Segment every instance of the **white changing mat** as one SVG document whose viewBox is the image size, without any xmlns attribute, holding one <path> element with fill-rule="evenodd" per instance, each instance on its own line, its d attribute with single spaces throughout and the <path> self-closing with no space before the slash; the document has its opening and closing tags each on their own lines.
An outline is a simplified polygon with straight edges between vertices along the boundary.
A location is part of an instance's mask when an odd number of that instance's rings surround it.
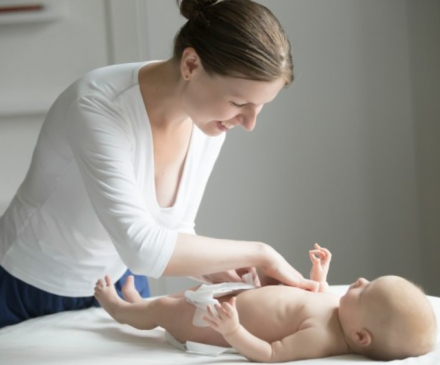
<svg viewBox="0 0 440 365">
<path fill-rule="evenodd" d="M 125 364 L 134 365 L 199 364 L 219 364 L 224 363 L 230 365 L 251 363 L 238 354 L 223 354 L 217 357 L 193 354 L 182 351 L 167 343 L 164 329 L 157 329 L 150 331 L 142 331 L 116 323 L 102 308 L 94 308 L 86 310 L 62 313 L 30 320 L 17 325 L 4 328 L 0 330 L 0 365 L 74 365 L 120 365 Z M 286 364 L 311 365 L 372 365 L 382 363 L 369 360 L 359 356 L 348 355 L 342 356 L 293 362 Z M 397 365 L 440 365 L 440 344 L 437 340 L 437 346 L 434 352 L 421 357 L 395 361 L 388 364 Z M 440 298 L 430 297 L 435 309 L 438 323 L 440 327 Z M 341 294 L 346 291 L 347 286 L 333 286 L 332 290 Z"/>
</svg>

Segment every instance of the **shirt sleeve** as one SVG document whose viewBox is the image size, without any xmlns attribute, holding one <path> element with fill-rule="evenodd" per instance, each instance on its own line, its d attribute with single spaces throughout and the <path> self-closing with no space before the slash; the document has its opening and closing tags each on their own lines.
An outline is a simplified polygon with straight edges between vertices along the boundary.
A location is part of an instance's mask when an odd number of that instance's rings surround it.
<svg viewBox="0 0 440 365">
<path fill-rule="evenodd" d="M 72 104 L 68 114 L 69 131 L 68 140 L 81 175 L 86 190 L 96 214 L 109 235 L 116 249 L 122 260 L 133 273 L 157 278 L 162 274 L 171 257 L 177 238 L 177 231 L 169 229 L 159 225 L 153 220 L 136 180 L 133 164 L 130 130 L 123 117 L 109 99 L 94 97 L 83 97 Z"/>
</svg>

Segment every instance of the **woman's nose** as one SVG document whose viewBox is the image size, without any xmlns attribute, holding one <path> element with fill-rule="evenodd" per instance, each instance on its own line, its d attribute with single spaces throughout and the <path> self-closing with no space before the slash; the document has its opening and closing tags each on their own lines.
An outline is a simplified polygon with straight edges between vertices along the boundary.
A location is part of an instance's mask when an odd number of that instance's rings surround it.
<svg viewBox="0 0 440 365">
<path fill-rule="evenodd" d="M 241 116 L 241 124 L 244 129 L 248 131 L 253 131 L 256 125 L 257 119 L 257 117 L 262 108 L 260 107 L 249 107 Z"/>
<path fill-rule="evenodd" d="M 252 118 L 247 117 L 243 119 L 242 125 L 245 130 L 250 132 L 253 131 L 256 125 L 256 116 Z"/>
</svg>

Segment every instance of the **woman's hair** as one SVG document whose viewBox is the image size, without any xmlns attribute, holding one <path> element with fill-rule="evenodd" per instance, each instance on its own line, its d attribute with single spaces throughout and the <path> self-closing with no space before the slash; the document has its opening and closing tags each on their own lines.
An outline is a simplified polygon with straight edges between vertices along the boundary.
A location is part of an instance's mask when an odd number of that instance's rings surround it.
<svg viewBox="0 0 440 365">
<path fill-rule="evenodd" d="M 194 48 L 201 60 L 203 67 L 208 74 L 243 78 L 259 81 L 273 81 L 280 78 L 284 78 L 287 86 L 293 81 L 293 67 L 290 43 L 280 23 L 268 8 L 251 0 L 177 0 L 182 15 L 188 20 L 175 37 L 173 59 L 180 61 L 184 50 L 188 47 Z"/>
</svg>

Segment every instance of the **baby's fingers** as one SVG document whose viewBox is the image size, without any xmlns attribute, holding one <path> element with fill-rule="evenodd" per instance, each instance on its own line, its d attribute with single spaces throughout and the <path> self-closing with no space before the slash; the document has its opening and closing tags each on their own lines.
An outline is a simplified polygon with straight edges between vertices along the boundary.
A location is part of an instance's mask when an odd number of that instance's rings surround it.
<svg viewBox="0 0 440 365">
<path fill-rule="evenodd" d="M 310 250 L 309 253 L 310 259 L 313 261 L 317 259 L 317 257 L 315 255 L 316 251 L 314 250 Z"/>
<path fill-rule="evenodd" d="M 208 314 L 209 312 L 210 317 L 215 318 L 216 318 L 220 317 L 220 313 L 219 309 L 221 309 L 221 306 L 217 303 L 213 305 L 208 305 L 207 308 Z"/>
<path fill-rule="evenodd" d="M 322 250 L 324 253 L 326 257 L 326 258 L 331 259 L 332 254 L 331 253 L 328 249 L 324 248 L 322 248 Z"/>
<path fill-rule="evenodd" d="M 315 242 L 314 249 L 310 251 L 322 258 L 326 258 L 331 259 L 331 252 L 326 248 L 320 246 L 316 243 Z"/>
<path fill-rule="evenodd" d="M 209 317 L 205 315 L 206 316 L 202 316 L 202 318 L 209 326 L 210 327 L 215 329 L 218 325 L 217 321 L 216 321 Z"/>
<path fill-rule="evenodd" d="M 219 315 L 218 310 L 214 309 L 211 305 L 208 305 L 206 309 L 207 310 L 207 314 L 202 317 L 211 327 L 215 327 L 218 326 L 221 321 L 221 317 Z"/>
<path fill-rule="evenodd" d="M 228 302 L 224 302 L 225 309 L 228 309 L 228 311 L 234 311 L 236 308 L 236 297 L 231 297 Z"/>
<path fill-rule="evenodd" d="M 321 259 L 324 265 L 326 265 L 330 263 L 331 259 L 331 255 L 330 251 L 326 250 L 325 251 L 323 250 L 321 255 Z"/>
<path fill-rule="evenodd" d="M 321 254 L 320 251 L 316 250 L 310 250 L 309 252 L 310 258 L 313 264 L 314 263 L 319 263 L 321 258 Z"/>
<path fill-rule="evenodd" d="M 233 317 L 236 310 L 235 307 L 228 302 L 223 302 L 222 305 L 216 305 L 216 310 L 218 311 L 218 315 L 221 319 L 221 320 L 225 321 Z"/>
<path fill-rule="evenodd" d="M 208 313 L 210 317 L 209 318 L 218 325 L 223 321 L 227 320 L 230 316 L 228 311 L 224 306 L 219 304 L 220 303 L 217 303 L 212 306 L 208 306 L 207 309 Z"/>
</svg>

